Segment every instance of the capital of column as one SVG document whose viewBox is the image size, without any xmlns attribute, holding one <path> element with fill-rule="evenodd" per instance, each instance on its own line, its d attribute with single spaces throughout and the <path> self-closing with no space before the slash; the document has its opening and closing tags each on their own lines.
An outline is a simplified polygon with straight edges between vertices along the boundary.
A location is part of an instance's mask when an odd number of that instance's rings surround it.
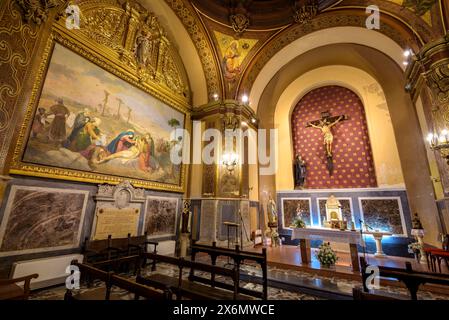
<svg viewBox="0 0 449 320">
<path fill-rule="evenodd" d="M 406 83 L 405 90 L 409 91 L 414 101 L 419 95 L 423 85 L 427 85 L 431 91 L 433 98 L 433 103 L 436 108 L 449 104 L 449 34 L 446 34 L 443 38 L 425 45 L 421 49 L 416 55 L 412 57 L 412 61 L 409 65 L 406 71 L 407 85 Z"/>
</svg>

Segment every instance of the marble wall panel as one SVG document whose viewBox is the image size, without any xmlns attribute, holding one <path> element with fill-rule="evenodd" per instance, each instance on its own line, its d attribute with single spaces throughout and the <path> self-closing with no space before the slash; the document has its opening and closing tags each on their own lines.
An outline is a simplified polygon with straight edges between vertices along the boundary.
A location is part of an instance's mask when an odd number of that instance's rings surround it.
<svg viewBox="0 0 449 320">
<path fill-rule="evenodd" d="M 150 237 L 173 236 L 176 234 L 177 228 L 178 198 L 170 197 L 148 196 L 146 203 L 145 217 L 144 228 L 144 232 L 147 232 Z"/>
<path fill-rule="evenodd" d="M 0 256 L 7 256 L 67 249 L 79 247 L 80 239 L 89 192 L 81 190 L 71 190 L 52 188 L 21 186 L 16 185 L 11 187 L 4 214 L 0 227 Z"/>
<path fill-rule="evenodd" d="M 389 232 L 396 235 L 401 235 L 405 233 L 402 221 L 402 209 L 399 200 L 394 198 L 390 199 L 379 199 L 369 198 L 367 199 L 360 199 L 362 215 L 365 223 L 373 229 Z"/>
<path fill-rule="evenodd" d="M 307 226 L 311 226 L 311 208 L 310 210 L 311 200 L 309 199 L 282 199 L 282 222 L 283 228 L 290 228 L 299 211 L 301 214 L 302 219 L 306 224 Z"/>
</svg>

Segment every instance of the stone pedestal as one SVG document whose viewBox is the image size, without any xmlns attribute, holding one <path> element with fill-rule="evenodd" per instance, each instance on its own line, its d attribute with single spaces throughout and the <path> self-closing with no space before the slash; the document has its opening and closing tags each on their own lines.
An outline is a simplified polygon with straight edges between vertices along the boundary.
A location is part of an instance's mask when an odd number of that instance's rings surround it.
<svg viewBox="0 0 449 320">
<path fill-rule="evenodd" d="M 365 234 L 372 234 L 376 244 L 376 250 L 375 257 L 380 258 L 382 258 L 386 257 L 386 253 L 385 255 L 382 248 L 382 238 L 385 236 L 389 236 L 393 235 L 391 233 L 379 232 L 368 232 Z"/>
</svg>

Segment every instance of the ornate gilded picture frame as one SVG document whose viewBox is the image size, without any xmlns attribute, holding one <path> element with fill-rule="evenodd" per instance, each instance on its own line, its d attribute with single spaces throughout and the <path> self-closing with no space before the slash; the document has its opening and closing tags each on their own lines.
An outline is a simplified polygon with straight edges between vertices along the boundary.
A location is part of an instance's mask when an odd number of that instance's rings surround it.
<svg viewBox="0 0 449 320">
<path fill-rule="evenodd" d="M 185 188 L 185 166 L 172 164 L 170 153 L 174 145 L 182 143 L 183 136 L 172 136 L 173 129 L 185 128 L 190 118 L 188 88 L 166 38 L 160 28 L 155 28 L 155 21 L 146 17 L 132 35 L 133 43 L 129 48 L 116 46 L 111 38 L 118 35 L 99 30 L 100 35 L 95 33 L 99 26 L 93 24 L 88 13 L 97 14 L 93 7 L 85 12 L 80 30 L 67 30 L 61 22 L 55 24 L 41 62 L 13 158 L 10 173 L 84 182 L 117 184 L 126 179 L 135 186 L 151 189 L 183 192 Z M 169 61 L 151 60 L 156 44 L 159 49 L 156 54 L 166 53 L 164 59 Z M 126 17 L 126 8 L 102 8 Z M 150 37 L 151 32 L 158 32 L 158 43 L 149 43 L 155 39 L 154 34 Z M 122 39 L 126 40 L 130 35 L 123 29 Z M 143 41 L 148 41 L 144 48 L 138 47 Z M 128 43 L 118 38 L 117 43 Z M 103 20 L 95 20 L 97 25 Z M 146 40 L 138 39 L 146 35 Z"/>
</svg>

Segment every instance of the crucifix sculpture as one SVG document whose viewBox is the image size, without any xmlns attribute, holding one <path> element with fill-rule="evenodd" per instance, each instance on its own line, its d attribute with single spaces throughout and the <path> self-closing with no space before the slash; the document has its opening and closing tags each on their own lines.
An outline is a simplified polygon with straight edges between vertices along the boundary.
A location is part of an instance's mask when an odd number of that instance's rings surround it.
<svg viewBox="0 0 449 320">
<path fill-rule="evenodd" d="M 321 112 L 321 119 L 313 121 L 307 123 L 306 128 L 311 127 L 322 130 L 323 136 L 323 140 L 327 161 L 327 168 L 329 173 L 331 177 L 333 173 L 333 159 L 332 146 L 334 138 L 331 129 L 334 126 L 338 123 L 350 119 L 345 115 L 335 116 L 331 116 L 329 111 Z"/>
</svg>

